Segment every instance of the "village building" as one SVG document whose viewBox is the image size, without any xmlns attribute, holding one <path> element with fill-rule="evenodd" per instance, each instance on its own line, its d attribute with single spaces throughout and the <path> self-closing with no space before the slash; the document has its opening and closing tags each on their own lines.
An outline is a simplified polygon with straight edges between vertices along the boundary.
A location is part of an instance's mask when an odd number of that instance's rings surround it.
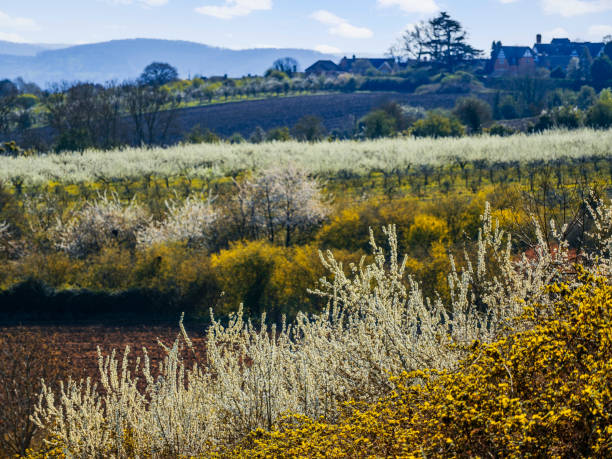
<svg viewBox="0 0 612 459">
<path fill-rule="evenodd" d="M 321 60 L 316 62 L 305 70 L 307 75 L 332 75 L 342 73 L 365 74 L 371 71 L 384 75 L 391 75 L 402 71 L 402 65 L 397 63 L 394 58 L 357 58 L 354 54 L 351 58 L 343 57 L 337 65 L 329 60 Z"/>
<path fill-rule="evenodd" d="M 604 42 L 573 42 L 567 38 L 555 38 L 548 44 L 542 43 L 542 36 L 538 34 L 533 48 L 525 46 L 499 46 L 494 49 L 489 67 L 491 75 L 495 77 L 506 76 L 522 76 L 532 74 L 540 67 L 551 71 L 557 69 L 567 72 L 573 60 L 578 63 L 584 59 L 595 59 L 603 54 L 605 46 Z"/>
<path fill-rule="evenodd" d="M 534 74 L 536 70 L 536 56 L 534 52 L 530 47 L 524 46 L 500 46 L 492 57 L 493 62 L 492 71 L 492 76 L 522 76 Z"/>
<path fill-rule="evenodd" d="M 581 60 L 586 58 L 595 59 L 603 54 L 605 46 L 604 42 L 573 42 L 567 38 L 554 38 L 549 45 L 542 43 L 542 36 L 538 35 L 533 49 L 536 55 L 536 61 L 538 66 L 553 70 L 557 68 L 567 71 L 572 59 L 576 59 Z"/>
<path fill-rule="evenodd" d="M 319 60 L 305 70 L 306 75 L 333 75 L 337 74 L 341 72 L 339 66 L 330 60 Z"/>
</svg>

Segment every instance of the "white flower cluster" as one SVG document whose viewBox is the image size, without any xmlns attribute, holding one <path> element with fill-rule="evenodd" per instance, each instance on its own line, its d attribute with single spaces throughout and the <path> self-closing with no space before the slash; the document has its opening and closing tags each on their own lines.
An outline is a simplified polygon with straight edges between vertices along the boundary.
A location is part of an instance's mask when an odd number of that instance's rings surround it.
<svg viewBox="0 0 612 459">
<path fill-rule="evenodd" d="M 57 239 L 57 247 L 76 257 L 84 257 L 91 253 L 94 253 L 113 243 L 135 245 L 137 233 L 149 224 L 150 218 L 145 210 L 133 200 L 126 206 L 121 203 L 116 194 L 109 197 L 105 194 L 95 201 L 86 203 L 80 210 L 76 211 L 72 218 L 66 223 L 59 220 L 54 231 Z"/>
<path fill-rule="evenodd" d="M 274 241 L 279 231 L 284 231 L 285 245 L 289 245 L 293 232 L 298 228 L 303 229 L 319 223 L 328 215 L 329 209 L 323 203 L 319 185 L 316 180 L 310 178 L 304 169 L 290 165 L 283 167 L 277 167 L 266 169 L 251 179 L 245 180 L 241 183 L 235 182 L 238 189 L 235 199 L 238 205 L 240 223 L 243 227 L 243 231 L 255 234 L 260 230 L 264 231 L 270 241 Z"/>
<path fill-rule="evenodd" d="M 9 253 L 12 245 L 12 235 L 10 231 L 10 226 L 5 222 L 0 222 L 0 254 L 5 254 Z"/>
<path fill-rule="evenodd" d="M 217 218 L 217 214 L 213 209 L 209 200 L 205 200 L 191 196 L 181 203 L 174 201 L 166 202 L 167 212 L 164 220 L 157 222 L 152 222 L 136 234 L 139 245 L 148 246 L 163 243 L 185 241 L 191 246 L 196 245 L 206 245 L 210 235 L 211 228 Z"/>
</svg>

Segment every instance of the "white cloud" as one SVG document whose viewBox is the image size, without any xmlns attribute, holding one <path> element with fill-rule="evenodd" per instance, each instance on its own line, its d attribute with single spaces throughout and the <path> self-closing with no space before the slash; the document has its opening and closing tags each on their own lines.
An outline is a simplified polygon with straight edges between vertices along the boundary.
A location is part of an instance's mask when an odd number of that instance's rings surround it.
<svg viewBox="0 0 612 459">
<path fill-rule="evenodd" d="M 596 13 L 612 10 L 612 0 L 541 0 L 541 3 L 543 11 L 548 14 L 558 14 L 565 17 L 570 17 L 578 15 Z"/>
<path fill-rule="evenodd" d="M 558 27 L 544 32 L 543 34 L 543 38 L 544 42 L 550 41 L 554 38 L 569 38 L 569 32 L 565 29 L 562 27 Z"/>
<path fill-rule="evenodd" d="M 323 10 L 318 10 L 310 16 L 313 19 L 326 25 L 330 26 L 329 31 L 330 34 L 346 38 L 356 39 L 369 38 L 373 36 L 373 32 L 369 29 L 364 27 L 359 27 L 352 25 L 346 20 L 337 16 L 329 11 Z"/>
<path fill-rule="evenodd" d="M 612 25 L 591 25 L 588 30 L 588 34 L 593 38 L 599 40 L 608 35 L 612 35 Z"/>
<path fill-rule="evenodd" d="M 16 30 L 37 30 L 38 27 L 35 21 L 29 18 L 17 17 L 12 17 L 5 13 L 0 10 L 0 27 L 7 29 Z"/>
<path fill-rule="evenodd" d="M 21 36 L 15 33 L 4 32 L 0 31 L 0 40 L 13 42 L 16 43 L 20 43 L 25 42 L 25 39 Z"/>
<path fill-rule="evenodd" d="M 435 0 L 377 0 L 380 7 L 398 7 L 402 10 L 407 13 L 434 13 L 440 9 Z"/>
<path fill-rule="evenodd" d="M 196 8 L 195 11 L 201 14 L 223 19 L 230 19 L 239 16 L 245 16 L 250 14 L 251 12 L 259 10 L 270 10 L 272 7 L 272 0 L 225 0 L 225 5 L 219 6 L 204 6 Z"/>
<path fill-rule="evenodd" d="M 322 44 L 324 45 L 319 45 L 315 46 L 314 50 L 324 54 L 341 54 L 342 52 L 339 48 L 332 46 Z"/>
</svg>

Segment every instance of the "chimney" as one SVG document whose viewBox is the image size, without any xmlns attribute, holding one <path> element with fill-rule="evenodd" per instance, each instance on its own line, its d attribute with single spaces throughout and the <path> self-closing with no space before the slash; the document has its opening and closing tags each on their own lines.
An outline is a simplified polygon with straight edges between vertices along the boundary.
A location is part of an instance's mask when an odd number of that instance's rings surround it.
<svg viewBox="0 0 612 459">
<path fill-rule="evenodd" d="M 542 44 L 542 36 L 541 34 L 537 34 L 536 39 L 536 43 L 538 44 Z"/>
</svg>

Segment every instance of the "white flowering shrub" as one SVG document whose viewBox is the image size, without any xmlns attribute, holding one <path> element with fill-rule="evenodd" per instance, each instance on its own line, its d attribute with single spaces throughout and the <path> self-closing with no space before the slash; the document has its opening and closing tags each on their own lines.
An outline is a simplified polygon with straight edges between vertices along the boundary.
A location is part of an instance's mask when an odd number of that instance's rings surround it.
<svg viewBox="0 0 612 459">
<path fill-rule="evenodd" d="M 48 387 L 42 392 L 34 417 L 36 423 L 57 439 L 75 457 L 159 457 L 207 454 L 216 447 L 234 444 L 255 428 L 270 428 L 286 411 L 333 420 L 341 403 L 350 399 L 371 401 L 390 391 L 389 374 L 428 368 L 453 368 L 474 340 L 491 341 L 505 333 L 507 322 L 521 312 L 525 300 L 536 301 L 545 306 L 552 303 L 541 287 L 567 275 L 568 251 L 562 240 L 553 251 L 538 231 L 533 255 L 516 258 L 510 251 L 511 239 L 493 222 L 488 205 L 484 213 L 474 261 L 466 253 L 463 269 L 454 266 L 449 281 L 452 297 L 450 304 L 424 298 L 419 285 L 405 275 L 405 261 L 399 257 L 394 226 L 383 228 L 389 243 L 388 251 L 377 245 L 371 236 L 373 261 L 349 266 L 348 273 L 329 251 L 320 256 L 330 275 L 312 292 L 328 299 L 327 306 L 321 313 L 311 316 L 301 313 L 293 323 L 277 328 L 266 324 L 265 314 L 259 327 L 244 319 L 241 307 L 225 324 L 214 318 L 207 331 L 206 358 L 198 367 L 186 368 L 179 356 L 179 340 L 168 350 L 164 363 L 154 376 L 146 357 L 141 371 L 138 361 L 131 371 L 126 352 L 121 367 L 114 354 L 100 361 L 102 392 L 89 383 L 68 382 L 57 397 Z M 140 371 L 144 377 L 145 391 L 137 390 Z M 605 265 L 606 251 L 594 259 Z M 184 340 L 189 347 L 190 341 L 181 324 Z"/>
<path fill-rule="evenodd" d="M 237 190 L 234 200 L 237 204 L 239 221 L 244 233 L 257 234 L 259 230 L 264 232 L 270 241 L 274 242 L 279 233 L 283 233 L 285 245 L 290 246 L 292 236 L 297 229 L 307 229 L 320 223 L 328 215 L 329 209 L 324 203 L 320 187 L 316 180 L 311 178 L 306 170 L 292 165 L 269 168 L 256 175 L 253 179 L 248 179 L 241 182 L 235 182 Z"/>
<path fill-rule="evenodd" d="M 125 206 L 114 194 L 110 197 L 104 195 L 92 202 L 88 202 L 69 219 L 67 223 L 59 221 L 54 230 L 57 247 L 75 257 L 84 257 L 89 254 L 97 252 L 102 248 L 112 243 L 124 244 L 128 246 L 135 246 L 138 232 L 149 224 L 150 218 L 146 211 L 133 200 Z"/>
<path fill-rule="evenodd" d="M 8 223 L 4 222 L 0 222 L 0 255 L 8 255 L 11 251 L 13 244 L 12 239 L 12 235 Z"/>
<path fill-rule="evenodd" d="M 212 208 L 210 200 L 204 200 L 197 197 L 189 197 L 184 202 L 180 203 L 174 201 L 166 203 L 167 213 L 164 220 L 157 222 L 152 222 L 137 233 L 137 240 L 140 245 L 149 246 L 162 243 L 185 241 L 191 246 L 196 245 L 206 245 L 210 237 L 211 229 L 217 218 L 217 213 Z"/>
</svg>

